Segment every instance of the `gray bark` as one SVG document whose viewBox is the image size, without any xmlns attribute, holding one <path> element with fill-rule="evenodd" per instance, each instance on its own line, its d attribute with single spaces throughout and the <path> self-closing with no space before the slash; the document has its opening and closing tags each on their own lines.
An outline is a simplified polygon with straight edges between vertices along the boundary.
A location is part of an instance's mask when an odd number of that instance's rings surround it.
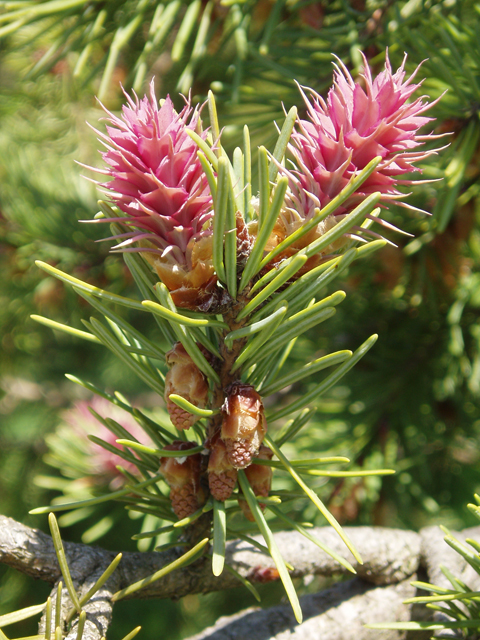
<svg viewBox="0 0 480 640">
<path fill-rule="evenodd" d="M 402 603 L 404 599 L 414 596 L 415 589 L 411 587 L 408 580 L 386 586 L 373 586 L 358 577 L 345 583 L 338 584 L 331 588 L 316 594 L 305 596 L 300 599 L 304 620 L 301 625 L 295 622 L 290 605 L 281 605 L 264 610 L 257 608 L 252 608 L 230 617 L 220 618 L 214 626 L 189 639 L 194 640 L 273 640 L 373 640 L 380 637 L 384 640 L 397 640 L 405 636 L 403 632 L 389 631 L 381 632 L 365 629 L 365 624 L 385 621 L 385 616 L 398 621 L 410 620 L 410 608 Z"/>
<path fill-rule="evenodd" d="M 438 566 L 443 563 L 474 589 L 480 589 L 479 576 L 443 542 L 443 533 L 435 527 L 424 529 L 419 533 L 375 527 L 344 528 L 363 559 L 363 566 L 355 562 L 336 533 L 328 527 L 309 530 L 323 543 L 352 562 L 358 577 L 315 595 L 306 596 L 301 600 L 306 621 L 300 626 L 296 624 L 287 605 L 264 610 L 250 610 L 219 621 L 215 627 L 190 640 L 229 640 L 235 638 L 258 640 L 308 640 L 320 637 L 324 640 L 366 640 L 377 638 L 392 640 L 400 637 L 397 633 L 365 631 L 362 627 L 365 623 L 408 619 L 408 609 L 401 602 L 414 594 L 409 584 L 420 565 L 427 569 L 430 581 L 437 584 L 446 584 Z M 48 535 L 0 515 L 0 561 L 32 577 L 56 584 L 61 576 L 52 540 Z M 121 563 L 111 578 L 84 608 L 88 616 L 83 640 L 99 640 L 106 633 L 112 614 L 112 595 L 119 590 L 150 575 L 179 557 L 181 550 L 173 549 L 162 553 L 124 553 Z M 216 578 L 212 574 L 210 556 L 205 556 L 194 564 L 171 573 L 149 586 L 133 594 L 131 598 L 180 598 L 187 594 L 204 593 L 239 586 L 238 580 L 228 571 Z M 317 575 L 329 576 L 349 573 L 323 551 L 296 532 L 275 533 L 276 541 L 286 561 L 294 566 L 293 577 Z M 64 548 L 72 579 L 80 597 L 91 587 L 116 555 L 110 551 L 82 544 L 65 542 Z M 278 578 L 272 559 L 245 542 L 236 540 L 227 543 L 226 562 L 245 578 L 258 583 Z M 480 538 L 480 526 L 454 536 Z M 61 616 L 64 621 L 72 606 L 66 594 Z M 76 638 L 76 621 L 68 634 L 68 640 Z M 43 618 L 40 627 L 43 632 L 45 622 Z"/>
</svg>

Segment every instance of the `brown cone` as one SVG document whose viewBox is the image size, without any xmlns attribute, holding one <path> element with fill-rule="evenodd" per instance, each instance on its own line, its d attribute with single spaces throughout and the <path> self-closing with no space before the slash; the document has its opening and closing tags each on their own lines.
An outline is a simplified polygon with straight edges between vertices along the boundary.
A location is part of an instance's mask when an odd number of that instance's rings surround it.
<svg viewBox="0 0 480 640">
<path fill-rule="evenodd" d="M 229 498 L 237 482 L 237 471 L 229 462 L 226 451 L 225 443 L 217 436 L 211 450 L 208 467 L 208 479 L 210 491 L 213 497 L 220 501 L 224 501 Z"/>
<path fill-rule="evenodd" d="M 165 399 L 172 424 L 179 430 L 187 430 L 198 420 L 198 416 L 192 414 L 179 407 L 169 399 L 170 393 L 179 395 L 199 408 L 204 408 L 207 402 L 208 392 L 208 385 L 204 375 L 193 362 L 181 343 L 177 342 L 174 346 L 166 355 L 166 360 L 170 368 L 165 377 Z"/>
<path fill-rule="evenodd" d="M 256 496 L 267 497 L 270 491 L 273 472 L 272 468 L 264 465 L 253 463 L 245 471 L 246 475 L 254 493 Z M 258 453 L 257 458 L 265 460 L 269 460 L 273 457 L 273 453 L 267 446 L 262 444 Z M 245 516 L 249 521 L 253 522 L 254 518 L 245 499 L 239 499 L 239 504 Z M 265 510 L 265 505 L 260 504 L 261 509 Z"/>
<path fill-rule="evenodd" d="M 228 458 L 231 465 L 238 469 L 246 468 L 258 451 L 266 432 L 266 423 L 262 401 L 259 395 L 252 386 L 236 382 L 231 385 L 228 391 L 228 395 L 222 408 L 223 416 L 221 431 L 221 436 L 225 444 Z"/>
<path fill-rule="evenodd" d="M 179 519 L 189 516 L 199 509 L 205 503 L 205 495 L 200 483 L 201 467 L 201 456 L 199 453 L 188 456 L 182 456 L 182 452 L 197 446 L 191 442 L 175 441 L 171 445 L 167 445 L 164 449 L 179 452 L 179 457 L 161 457 L 160 471 L 171 489 L 170 495 L 173 511 Z"/>
</svg>

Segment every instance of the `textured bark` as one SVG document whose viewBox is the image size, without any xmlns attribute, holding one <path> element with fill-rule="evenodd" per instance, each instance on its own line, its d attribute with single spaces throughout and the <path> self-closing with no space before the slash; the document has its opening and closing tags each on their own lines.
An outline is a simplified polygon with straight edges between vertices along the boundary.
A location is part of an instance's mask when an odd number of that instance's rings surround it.
<svg viewBox="0 0 480 640">
<path fill-rule="evenodd" d="M 421 549 L 422 559 L 428 574 L 430 583 L 450 589 L 452 585 L 442 572 L 441 567 L 445 567 L 457 578 L 463 582 L 474 591 L 480 591 L 480 576 L 466 561 L 462 556 L 454 551 L 444 540 L 445 534 L 437 527 L 433 526 L 421 529 Z M 468 537 L 480 541 L 480 527 L 475 527 L 458 532 L 452 532 L 453 536 L 463 544 Z M 434 633 L 437 638 L 463 638 L 462 630 L 451 630 L 447 629 Z M 438 622 L 442 622 L 452 620 L 447 615 L 441 612 L 434 612 L 433 619 Z M 469 545 L 465 544 L 466 548 L 472 549 Z M 457 602 L 458 606 L 462 607 L 462 604 Z"/>
<path fill-rule="evenodd" d="M 255 607 L 230 617 L 220 618 L 214 626 L 189 639 L 190 640 L 267 640 L 373 640 L 380 638 L 379 632 L 363 628 L 364 625 L 384 621 L 386 615 L 399 621 L 410 620 L 410 608 L 402 603 L 404 599 L 414 596 L 415 589 L 410 586 L 409 581 L 387 586 L 373 586 L 363 580 L 356 578 L 316 594 L 305 596 L 300 599 L 304 620 L 300 626 L 295 620 L 290 605 L 282 605 L 263 610 Z M 381 631 L 381 640 L 398 640 L 404 637 L 404 632 L 388 631 Z"/>
<path fill-rule="evenodd" d="M 443 540 L 443 534 L 436 526 L 425 529 L 419 533 L 375 527 L 344 528 L 346 533 L 363 558 L 363 565 L 358 564 L 350 555 L 343 542 L 330 527 L 313 528 L 309 531 L 331 549 L 350 560 L 359 577 L 315 595 L 305 596 L 301 602 L 306 621 L 300 626 L 296 624 L 287 605 L 265 610 L 250 610 L 222 620 L 212 629 L 204 632 L 194 639 L 223 640 L 246 637 L 253 640 L 307 640 L 320 637 L 324 640 L 361 640 L 378 637 L 378 632 L 362 630 L 365 623 L 408 619 L 408 610 L 401 604 L 402 600 L 414 594 L 408 584 L 420 565 L 426 567 L 430 582 L 447 585 L 439 567 L 442 563 L 474 589 L 480 590 L 480 577 Z M 49 535 L 0 515 L 0 561 L 32 577 L 56 584 L 61 576 L 52 540 Z M 99 640 L 106 633 L 112 614 L 111 596 L 117 591 L 152 574 L 179 557 L 183 550 L 174 549 L 161 553 L 125 553 L 117 569 L 109 580 L 84 608 L 87 614 L 84 640 Z M 210 592 L 240 586 L 236 577 L 225 571 L 218 579 L 212 575 L 210 556 L 205 556 L 194 564 L 169 574 L 140 591 L 132 594 L 132 598 L 179 598 L 189 594 Z M 275 539 L 286 561 L 293 564 L 293 577 L 317 575 L 329 576 L 349 573 L 317 546 L 295 532 L 275 533 Z M 80 597 L 87 592 L 117 554 L 110 551 L 77 543 L 64 542 L 64 548 L 73 581 Z M 236 540 L 227 543 L 226 562 L 242 575 L 255 583 L 276 579 L 278 575 L 272 559 L 245 542 Z M 460 539 L 480 537 L 480 527 L 453 534 Z M 64 622 L 72 607 L 65 590 L 61 617 Z M 381 633 L 382 640 L 392 640 L 401 636 L 386 631 Z M 68 634 L 68 640 L 76 637 L 76 621 Z M 40 630 L 44 630 L 45 620 L 41 620 Z"/>
<path fill-rule="evenodd" d="M 413 532 L 373 527 L 344 528 L 347 534 L 362 556 L 364 564 L 360 565 L 354 560 L 336 533 L 330 527 L 310 529 L 311 533 L 333 550 L 349 559 L 360 576 L 377 584 L 396 583 L 417 571 L 420 554 L 420 536 Z M 28 527 L 4 516 L 0 516 L 0 562 L 13 567 L 35 578 L 54 583 L 61 577 L 51 537 L 42 532 Z M 178 598 L 188 594 L 209 592 L 238 586 L 240 582 L 231 574 L 225 571 L 218 579 L 213 576 L 209 559 L 205 557 L 195 564 L 172 573 L 135 594 L 136 598 Z M 296 532 L 281 532 L 274 535 L 284 558 L 294 566 L 293 576 L 318 575 L 327 576 L 350 573 L 314 544 Z M 125 553 L 116 572 L 116 579 L 119 590 L 150 575 L 179 557 L 181 551 L 175 549 L 162 553 Z M 227 543 L 226 562 L 244 577 L 254 582 L 264 582 L 266 573 L 276 568 L 272 559 L 242 540 Z M 64 542 L 64 547 L 72 578 L 79 585 L 100 569 L 104 570 L 115 556 L 113 552 L 79 543 Z M 261 536 L 255 538 L 263 542 Z"/>
</svg>

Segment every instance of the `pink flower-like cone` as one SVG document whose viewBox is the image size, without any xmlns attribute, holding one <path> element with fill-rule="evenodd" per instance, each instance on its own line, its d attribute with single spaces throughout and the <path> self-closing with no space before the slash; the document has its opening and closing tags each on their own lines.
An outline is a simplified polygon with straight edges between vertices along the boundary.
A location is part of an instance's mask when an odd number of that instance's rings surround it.
<svg viewBox="0 0 480 640">
<path fill-rule="evenodd" d="M 308 119 L 299 119 L 289 149 L 294 159 L 295 169 L 279 168 L 289 179 L 286 201 L 273 234 L 272 242 L 276 245 L 313 217 L 315 208 L 323 208 L 347 185 L 351 178 L 378 155 L 383 159 L 372 174 L 350 198 L 329 217 L 292 245 L 282 257 L 291 255 L 325 233 L 371 193 L 380 192 L 382 206 L 403 196 L 396 186 L 413 184 L 412 180 L 400 179 L 403 174 L 420 170 L 414 165 L 437 150 L 418 150 L 420 146 L 433 135 L 419 135 L 418 130 L 433 119 L 421 115 L 433 105 L 421 97 L 410 103 L 406 102 L 421 85 L 412 83 L 418 69 L 405 80 L 405 57 L 398 71 L 393 73 L 387 54 L 384 70 L 373 80 L 366 58 L 362 77 L 365 88 L 355 81 L 340 60 L 335 66 L 334 85 L 330 90 L 326 101 L 311 89 L 306 89 L 312 100 L 301 90 L 307 109 Z M 345 242 L 343 238 L 324 252 L 329 253 Z"/>
<path fill-rule="evenodd" d="M 197 407 L 202 409 L 206 406 L 208 395 L 208 384 L 204 375 L 194 363 L 182 344 L 178 341 L 166 355 L 166 361 L 170 368 L 165 377 L 165 399 L 172 424 L 179 430 L 187 430 L 198 420 L 197 416 L 186 411 L 170 400 L 170 394 L 177 394 Z"/>
<path fill-rule="evenodd" d="M 268 497 L 271 486 L 273 471 L 271 467 L 264 465 L 253 463 L 246 468 L 245 473 L 254 493 L 258 497 Z M 264 460 L 272 460 L 273 454 L 270 448 L 262 444 L 256 458 Z M 245 499 L 239 499 L 238 502 L 245 516 L 249 521 L 254 522 L 254 517 Z M 265 505 L 260 504 L 261 509 L 265 510 Z"/>
<path fill-rule="evenodd" d="M 212 443 L 207 472 L 210 491 L 213 497 L 220 501 L 224 501 L 229 498 L 236 484 L 238 472 L 229 461 L 225 444 L 218 434 Z"/>
<path fill-rule="evenodd" d="M 149 97 L 142 98 L 126 96 L 128 104 L 123 107 L 121 117 L 117 117 L 105 109 L 108 119 L 107 134 L 97 133 L 107 150 L 102 154 L 108 168 L 100 172 L 113 179 L 100 185 L 110 196 L 113 201 L 126 216 L 121 222 L 132 230 L 114 238 L 121 241 L 113 250 L 142 252 L 181 307 L 185 291 L 190 302 L 193 297 L 191 290 L 201 290 L 214 276 L 212 256 L 212 238 L 211 219 L 213 215 L 213 204 L 207 180 L 197 156 L 198 146 L 188 135 L 187 130 L 198 130 L 200 126 L 198 109 L 193 110 L 188 102 L 178 115 L 169 96 L 159 108 L 152 80 Z M 118 222 L 117 218 L 102 220 Z"/>
<path fill-rule="evenodd" d="M 221 430 L 221 437 L 225 444 L 229 462 L 235 469 L 242 469 L 248 466 L 258 451 L 265 435 L 267 427 L 262 400 L 259 395 L 251 385 L 235 382 L 228 388 L 228 395 L 222 408 L 223 418 Z"/>
<path fill-rule="evenodd" d="M 197 446 L 191 442 L 175 441 L 171 445 L 167 445 L 164 449 L 172 451 L 178 451 L 178 457 L 161 457 L 160 471 L 170 487 L 170 498 L 173 510 L 176 516 L 180 519 L 184 518 L 194 513 L 205 503 L 205 494 L 201 486 L 201 456 L 199 453 L 187 456 L 182 456 L 182 451 L 186 451 Z"/>
</svg>

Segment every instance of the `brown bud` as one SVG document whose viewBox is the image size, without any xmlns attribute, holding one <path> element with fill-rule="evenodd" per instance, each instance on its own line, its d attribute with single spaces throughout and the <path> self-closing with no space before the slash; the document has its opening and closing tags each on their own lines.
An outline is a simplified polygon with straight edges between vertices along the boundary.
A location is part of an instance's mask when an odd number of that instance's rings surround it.
<svg viewBox="0 0 480 640">
<path fill-rule="evenodd" d="M 199 418 L 179 407 L 169 399 L 169 394 L 178 394 L 199 408 L 204 408 L 207 402 L 208 390 L 208 384 L 203 374 L 194 363 L 181 343 L 177 342 L 173 348 L 166 355 L 166 360 L 171 369 L 166 373 L 165 384 L 165 398 L 169 415 L 174 426 L 179 430 L 189 429 Z"/>
<path fill-rule="evenodd" d="M 192 442 L 174 441 L 171 445 L 167 445 L 164 449 L 179 452 L 179 457 L 161 457 L 160 471 L 170 487 L 170 495 L 173 511 L 180 520 L 192 514 L 200 508 L 205 501 L 205 495 L 200 483 L 201 467 L 201 454 L 197 453 L 189 456 L 182 456 L 182 452 L 197 446 Z"/>
<path fill-rule="evenodd" d="M 237 482 L 237 470 L 229 463 L 225 444 L 220 437 L 216 437 L 215 441 L 211 449 L 208 467 L 208 479 L 210 491 L 213 497 L 220 501 L 224 501 L 229 498 Z"/>
<path fill-rule="evenodd" d="M 248 466 L 245 473 L 254 493 L 256 496 L 267 497 L 270 490 L 273 472 L 271 467 L 264 465 L 253 463 Z M 271 460 L 273 453 L 267 446 L 262 444 L 258 453 L 257 458 L 265 460 Z M 239 504 L 245 516 L 249 521 L 253 522 L 254 518 L 248 505 L 244 499 L 239 499 Z M 266 507 L 261 504 L 262 511 Z"/>
<path fill-rule="evenodd" d="M 228 391 L 228 395 L 222 408 L 223 418 L 221 436 L 225 444 L 229 461 L 234 468 L 241 469 L 247 467 L 258 451 L 266 432 L 267 427 L 264 412 L 263 404 L 259 395 L 252 386 L 236 382 L 231 385 Z"/>
</svg>

